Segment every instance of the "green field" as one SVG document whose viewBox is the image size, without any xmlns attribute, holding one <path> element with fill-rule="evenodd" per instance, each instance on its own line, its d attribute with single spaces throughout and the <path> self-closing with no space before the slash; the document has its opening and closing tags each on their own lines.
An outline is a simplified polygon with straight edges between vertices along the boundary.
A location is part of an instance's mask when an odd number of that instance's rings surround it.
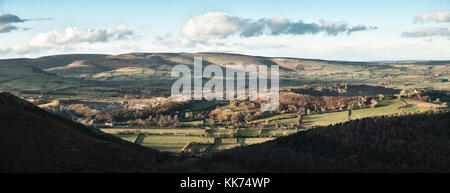
<svg viewBox="0 0 450 193">
<path fill-rule="evenodd" d="M 162 151 L 166 151 L 178 153 L 184 146 L 190 142 L 208 143 L 212 144 L 215 140 L 212 138 L 201 137 L 189 136 L 157 136 L 149 135 L 151 136 L 146 136 L 142 144 L 143 146 L 148 147 Z"/>
<path fill-rule="evenodd" d="M 180 122 L 181 125 L 188 126 L 196 126 L 203 125 L 204 121 L 190 121 L 188 122 Z"/>
<path fill-rule="evenodd" d="M 110 71 L 104 72 L 99 73 L 92 75 L 92 79 L 105 81 L 108 80 L 132 80 L 147 79 L 151 76 L 155 74 L 155 70 L 146 68 L 128 67 L 124 67 L 126 68 L 122 68 Z"/>
<path fill-rule="evenodd" d="M 283 136 L 292 134 L 298 132 L 295 130 L 289 130 L 273 129 L 263 129 L 262 132 L 261 136 L 265 137 L 278 136 Z"/>
<path fill-rule="evenodd" d="M 417 106 L 419 104 L 423 106 L 430 103 L 414 100 L 407 100 L 409 105 L 406 105 L 402 100 L 397 99 L 387 100 L 380 101 L 376 108 L 368 108 L 358 109 L 352 110 L 351 120 L 358 119 L 369 117 L 407 113 L 422 112 L 432 109 L 431 107 L 423 107 Z M 316 114 L 306 115 L 304 116 L 302 126 L 308 128 L 318 126 L 325 126 L 329 125 L 348 121 L 348 111 L 339 111 L 341 112 L 336 112 Z M 264 122 L 268 120 L 272 123 L 288 125 L 293 124 L 297 124 L 297 118 L 283 118 L 290 116 L 289 114 L 283 116 L 279 115 L 266 118 L 254 121 L 252 122 L 259 123 Z M 243 133 L 247 133 L 254 136 L 257 135 L 257 131 L 242 131 Z M 432 106 L 432 107 L 436 108 L 436 105 Z M 281 131 L 278 131 L 278 135 Z"/>
<path fill-rule="evenodd" d="M 218 139 L 217 143 L 213 144 L 211 150 L 211 152 L 215 152 L 219 151 L 233 148 L 241 146 L 251 145 L 261 143 L 275 139 L 276 138 L 223 138 L 219 140 Z"/>
<path fill-rule="evenodd" d="M 200 136 L 205 133 L 205 129 L 169 129 L 171 128 L 163 129 L 121 129 L 109 128 L 105 128 L 100 130 L 104 131 L 103 132 L 112 134 L 129 133 L 138 133 L 154 135 L 174 135 L 179 136 L 177 135 L 184 136 Z"/>
<path fill-rule="evenodd" d="M 200 143 L 191 145 L 188 151 L 192 153 L 204 153 L 211 145 L 211 151 L 214 152 L 235 147 L 256 144 L 275 139 L 274 137 L 257 137 L 245 136 L 245 138 L 222 138 L 216 141 L 210 137 L 188 136 L 162 135 L 164 136 L 155 135 L 133 134 L 116 134 L 114 135 L 123 139 L 134 143 L 135 142 L 147 147 L 163 151 L 178 153 L 184 146 L 190 142 L 195 142 Z M 279 132 L 276 130 L 271 130 L 267 129 L 267 134 L 273 134 Z M 110 133 L 114 133 L 110 129 L 102 129 Z M 253 129 L 250 131 L 260 131 L 257 129 Z"/>
<path fill-rule="evenodd" d="M 126 140 L 132 142 L 137 141 L 144 146 L 160 150 L 160 151 L 179 152 L 187 143 L 192 142 L 204 143 L 193 145 L 188 151 L 198 153 L 204 153 L 211 145 L 211 152 L 215 152 L 240 146 L 250 145 L 260 143 L 274 139 L 277 137 L 290 135 L 298 131 L 294 129 L 268 129 L 250 128 L 235 130 L 237 129 L 211 129 L 207 130 L 203 129 L 175 129 L 171 128 L 163 129 L 112 129 L 106 128 L 101 131 L 113 134 Z M 380 101 L 376 108 L 353 109 L 350 119 L 360 119 L 368 117 L 409 113 L 422 112 L 439 107 L 437 104 L 410 99 L 392 99 Z M 317 114 L 305 115 L 303 119 L 302 127 L 308 128 L 331 125 L 348 121 L 348 111 Z M 296 124 L 297 118 L 289 118 L 293 114 L 287 114 L 283 115 L 278 115 L 255 121 L 258 123 L 264 122 L 268 120 L 272 123 L 285 124 Z M 207 131 L 210 137 L 201 137 Z M 139 132 L 141 134 L 139 140 L 135 140 Z M 221 137 L 216 142 L 213 137 Z"/>
<path fill-rule="evenodd" d="M 209 130 L 207 131 L 210 135 L 214 137 L 221 136 L 229 136 L 233 134 L 234 134 L 235 130 L 233 129 L 212 129 L 214 130 Z"/>
<path fill-rule="evenodd" d="M 240 138 L 240 143 L 246 145 L 251 145 L 261 143 L 275 139 L 276 138 Z"/>
<path fill-rule="evenodd" d="M 112 134 L 131 142 L 135 142 L 144 146 L 156 149 L 162 151 L 168 151 L 177 153 L 190 142 L 198 142 L 199 144 L 194 143 L 185 151 L 196 154 L 210 153 L 232 148 L 266 142 L 277 137 L 290 135 L 299 131 L 298 129 L 286 129 L 256 128 L 252 127 L 250 128 L 231 129 L 217 128 L 210 129 L 194 128 L 157 128 L 153 129 L 147 128 L 106 128 L 101 131 Z M 379 101 L 378 105 L 374 108 L 352 109 L 350 119 L 352 120 L 378 116 L 400 114 L 422 112 L 438 108 L 441 104 L 426 102 L 408 98 L 404 99 L 392 99 Z M 349 120 L 348 111 L 344 111 L 304 115 L 302 122 L 302 129 L 309 129 L 318 126 L 325 126 L 345 122 Z M 251 123 L 260 124 L 269 122 L 269 124 L 296 125 L 297 123 L 296 113 L 289 113 L 287 114 L 277 115 L 253 121 Z M 192 125 L 197 124 L 201 125 L 201 121 L 191 121 Z M 201 107 L 202 109 L 212 105 L 212 103 Z M 55 101 L 50 101 L 49 104 L 55 103 Z M 220 138 L 216 140 L 212 137 Z"/>
<path fill-rule="evenodd" d="M 251 128 L 246 128 L 248 129 L 242 129 L 238 131 L 238 136 L 241 137 L 261 137 L 280 136 L 289 135 L 296 132 L 296 130 L 277 129 L 261 129 L 263 130 Z"/>
<path fill-rule="evenodd" d="M 143 142 L 144 143 L 149 144 L 147 143 L 158 144 L 186 144 L 189 142 L 211 143 L 215 142 L 213 138 L 200 137 L 190 136 L 146 136 Z"/>
<path fill-rule="evenodd" d="M 409 113 L 422 112 L 432 109 L 430 108 L 424 108 L 412 105 L 408 106 L 405 106 L 405 103 L 398 99 L 391 100 L 386 100 L 380 101 L 376 108 L 368 108 L 352 110 L 352 114 L 350 118 L 353 119 L 352 120 L 378 116 L 398 114 Z M 348 121 L 348 111 L 344 111 L 340 112 L 309 115 L 305 116 L 304 120 L 305 126 L 325 126 L 342 122 Z M 419 102 L 422 103 L 427 103 L 425 102 Z"/>
<path fill-rule="evenodd" d="M 192 142 L 203 143 L 192 145 L 189 149 L 190 152 L 201 153 L 205 151 L 208 147 L 212 145 L 211 152 L 232 148 L 243 145 L 249 145 L 263 142 L 274 139 L 275 136 L 279 136 L 288 135 L 296 132 L 296 130 L 263 129 L 261 135 L 259 135 L 260 131 L 259 129 L 245 129 L 239 130 L 239 138 L 228 138 L 230 133 L 234 133 L 236 130 L 224 129 L 215 129 L 207 131 L 214 136 L 221 136 L 226 138 L 220 138 L 216 144 L 212 137 L 200 137 L 206 131 L 203 129 L 116 129 L 106 128 L 101 130 L 104 132 L 109 133 L 128 141 L 137 143 L 150 148 L 156 149 L 160 151 L 165 151 L 178 153 L 187 143 Z"/>
<path fill-rule="evenodd" d="M 238 143 L 238 138 L 222 138 L 220 142 L 223 144 L 227 144 Z"/>
<path fill-rule="evenodd" d="M 283 114 L 270 117 L 262 119 L 260 119 L 248 122 L 251 123 L 252 125 L 252 123 L 256 124 L 261 123 L 266 123 L 264 122 L 269 121 L 280 120 L 280 121 L 284 119 L 289 119 L 293 116 L 297 117 L 295 113 L 290 113 L 288 114 Z"/>
</svg>

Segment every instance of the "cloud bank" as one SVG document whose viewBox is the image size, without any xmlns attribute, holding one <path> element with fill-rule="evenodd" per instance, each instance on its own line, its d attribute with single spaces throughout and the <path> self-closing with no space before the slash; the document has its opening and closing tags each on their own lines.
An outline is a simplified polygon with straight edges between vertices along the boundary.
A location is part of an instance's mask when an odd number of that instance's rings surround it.
<svg viewBox="0 0 450 193">
<path fill-rule="evenodd" d="M 22 27 L 18 27 L 13 24 L 28 22 L 26 21 L 52 20 L 50 18 L 32 19 L 22 19 L 19 17 L 15 15 L 8 13 L 0 13 L 0 33 L 7 33 L 9 32 L 19 30 L 23 30 L 21 31 L 32 29 L 30 28 Z"/>
<path fill-rule="evenodd" d="M 26 21 L 27 20 L 20 19 L 18 16 L 6 13 L 0 13 L 0 25 L 2 25 L 14 23 L 21 23 Z"/>
<path fill-rule="evenodd" d="M 134 32 L 129 30 L 126 25 L 121 25 L 115 29 L 111 28 L 105 29 L 88 29 L 84 31 L 80 31 L 74 27 L 68 27 L 63 33 L 56 31 L 50 31 L 46 33 L 41 33 L 36 36 L 30 41 L 30 45 L 35 46 L 43 46 L 66 45 L 70 45 L 82 43 L 86 42 L 89 43 L 102 42 L 106 42 L 111 40 L 115 40 L 128 39 L 134 36 Z"/>
<path fill-rule="evenodd" d="M 450 22 L 450 11 L 446 11 L 448 12 L 434 12 L 428 13 L 418 16 L 416 16 L 413 20 L 414 23 L 419 23 L 430 22 L 435 21 L 433 22 L 441 23 Z"/>
<path fill-rule="evenodd" d="M 128 29 L 126 25 L 121 25 L 116 28 L 100 29 L 88 29 L 81 31 L 74 27 L 70 27 L 66 28 L 65 32 L 51 31 L 45 33 L 41 33 L 32 38 L 28 43 L 20 45 L 15 45 L 7 47 L 0 48 L 0 54 L 6 55 L 9 54 L 23 54 L 38 53 L 46 50 L 63 48 L 64 50 L 69 48 L 64 46 L 71 46 L 84 43 L 93 44 L 91 43 L 102 42 L 102 43 L 115 40 L 130 39 L 135 37 L 135 32 Z"/>
<path fill-rule="evenodd" d="M 401 35 L 402 37 L 413 38 L 424 38 L 428 41 L 432 39 L 430 38 L 437 37 L 446 37 L 450 39 L 450 27 L 427 27 L 423 28 L 416 28 L 415 30 L 407 32 L 402 32 Z M 450 11 L 446 11 L 448 12 L 432 12 L 417 16 L 413 19 L 413 23 L 423 23 L 428 22 L 445 23 L 450 22 Z"/>
<path fill-rule="evenodd" d="M 340 34 L 350 34 L 359 31 L 376 30 L 378 27 L 361 25 L 351 27 L 345 22 L 329 22 L 321 20 L 317 23 L 306 23 L 301 20 L 296 21 L 292 21 L 284 17 L 264 18 L 256 20 L 228 15 L 227 13 L 219 12 L 210 12 L 210 13 L 195 16 L 188 21 L 182 28 L 182 34 L 188 37 L 215 38 L 226 38 L 235 35 L 242 37 L 252 37 L 259 36 L 264 34 L 277 35 L 283 34 L 296 35 L 314 34 L 323 33 L 330 36 L 336 36 Z"/>
<path fill-rule="evenodd" d="M 402 32 L 402 37 L 420 38 L 425 37 L 450 37 L 450 28 L 438 27 L 430 27 L 428 28 L 420 28 L 415 30 L 411 32 Z"/>
</svg>

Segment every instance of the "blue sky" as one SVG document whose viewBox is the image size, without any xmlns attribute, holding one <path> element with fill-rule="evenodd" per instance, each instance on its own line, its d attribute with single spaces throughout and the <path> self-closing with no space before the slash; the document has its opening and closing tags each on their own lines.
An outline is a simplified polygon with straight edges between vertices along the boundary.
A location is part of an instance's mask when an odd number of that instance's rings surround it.
<svg viewBox="0 0 450 193">
<path fill-rule="evenodd" d="M 14 15 L 24 21 L 4 24 L 18 29 L 0 33 L 0 58 L 21 57 L 36 57 L 53 54 L 76 53 L 102 53 L 115 54 L 131 52 L 176 52 L 219 51 L 257 55 L 349 60 L 389 60 L 430 59 L 437 60 L 450 59 L 450 22 L 445 19 L 414 23 L 413 19 L 428 13 L 448 13 L 450 9 L 450 0 L 418 1 L 288 1 L 176 1 L 172 0 L 160 1 L 69 1 L 43 0 L 38 1 L 28 0 L 0 0 L 0 13 Z M 273 29 L 269 28 L 269 20 L 276 17 L 284 19 L 289 22 L 284 33 L 274 35 Z M 316 26 L 318 32 L 311 33 L 295 32 L 286 32 L 297 25 L 299 20 L 304 24 Z M 263 26 L 257 35 L 245 36 L 249 29 L 240 27 L 240 25 L 250 25 L 257 24 Z M 207 26 L 215 20 L 226 26 L 235 29 L 226 33 L 217 32 L 217 26 L 223 31 L 220 23 L 214 26 Z M 364 26 L 365 30 L 348 33 L 351 27 Z M 66 31 L 67 27 L 73 29 L 77 35 L 73 39 Z M 334 24 L 345 23 L 346 27 L 342 26 L 341 31 Z M 108 34 L 103 37 L 98 37 L 96 32 Z M 335 34 L 327 30 L 334 30 L 338 30 Z M 268 20 L 262 24 L 256 21 Z M 57 38 L 67 38 L 62 41 Z M 321 23 L 323 19 L 327 24 Z"/>
</svg>

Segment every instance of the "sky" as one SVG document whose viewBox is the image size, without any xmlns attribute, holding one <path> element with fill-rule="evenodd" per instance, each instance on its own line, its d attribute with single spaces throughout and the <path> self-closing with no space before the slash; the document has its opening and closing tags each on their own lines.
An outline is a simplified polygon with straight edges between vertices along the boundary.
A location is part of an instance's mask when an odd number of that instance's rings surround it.
<svg viewBox="0 0 450 193">
<path fill-rule="evenodd" d="M 43 0 L 0 0 L 0 58 L 14 58 L 23 57 L 34 58 L 48 55 L 63 54 L 86 53 L 118 54 L 136 52 L 225 52 L 263 56 L 309 58 L 356 61 L 413 60 L 450 60 L 450 0 L 421 0 L 339 1 L 326 0 L 306 1 L 279 0 L 275 1 L 262 0 L 220 1 L 191 0 L 140 1 L 136 0 L 120 1 L 85 0 L 71 1 Z"/>
</svg>

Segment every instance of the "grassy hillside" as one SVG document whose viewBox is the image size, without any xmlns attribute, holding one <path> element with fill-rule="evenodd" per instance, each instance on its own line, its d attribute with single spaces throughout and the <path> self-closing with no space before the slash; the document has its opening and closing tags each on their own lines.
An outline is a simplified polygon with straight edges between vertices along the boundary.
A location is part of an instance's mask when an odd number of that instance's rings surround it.
<svg viewBox="0 0 450 193">
<path fill-rule="evenodd" d="M 261 144 L 237 148 L 216 153 L 205 164 L 207 168 L 210 163 L 216 165 L 221 163 L 234 164 L 252 171 L 267 172 L 450 172 L 450 131 L 447 127 L 450 123 L 450 113 L 429 114 L 394 117 L 386 117 L 368 118 L 328 127 L 323 127 L 298 133 Z"/>
<path fill-rule="evenodd" d="M 8 93 L 0 93 L 0 172 L 147 172 L 170 171 L 161 162 L 170 158 L 166 154 L 162 154 L 158 152 L 120 139 L 109 134 L 106 134 L 96 129 L 90 128 L 84 126 L 51 114 L 27 102 Z"/>
<path fill-rule="evenodd" d="M 17 59 L 12 59 L 0 60 L 0 65 L 5 64 L 13 64 L 17 66 L 33 66 L 42 69 L 65 66 L 77 60 L 88 60 L 92 61 L 93 60 L 103 59 L 108 55 L 94 54 L 68 54 L 64 55 L 61 55 L 47 56 L 34 59 L 21 58 Z"/>
<path fill-rule="evenodd" d="M 436 88 L 445 89 L 450 88 L 449 61 L 380 62 L 358 62 L 334 61 L 294 58 L 252 56 L 235 54 L 219 53 L 132 53 L 117 55 L 64 55 L 50 56 L 34 59 L 12 59 L 0 60 L 0 90 L 20 95 L 24 94 L 37 95 L 43 92 L 47 95 L 58 96 L 64 95 L 89 96 L 120 96 L 137 94 L 160 95 L 167 95 L 171 84 L 177 79 L 170 77 L 172 67 L 179 64 L 185 64 L 192 67 L 194 57 L 202 57 L 204 66 L 211 64 L 217 64 L 224 68 L 228 65 L 239 64 L 246 65 L 250 64 L 261 65 L 280 65 L 280 86 L 287 88 L 297 88 L 307 84 L 324 84 L 347 83 L 361 85 L 379 86 L 398 89 L 407 88 Z M 141 93 L 135 93 L 139 89 Z"/>
</svg>

